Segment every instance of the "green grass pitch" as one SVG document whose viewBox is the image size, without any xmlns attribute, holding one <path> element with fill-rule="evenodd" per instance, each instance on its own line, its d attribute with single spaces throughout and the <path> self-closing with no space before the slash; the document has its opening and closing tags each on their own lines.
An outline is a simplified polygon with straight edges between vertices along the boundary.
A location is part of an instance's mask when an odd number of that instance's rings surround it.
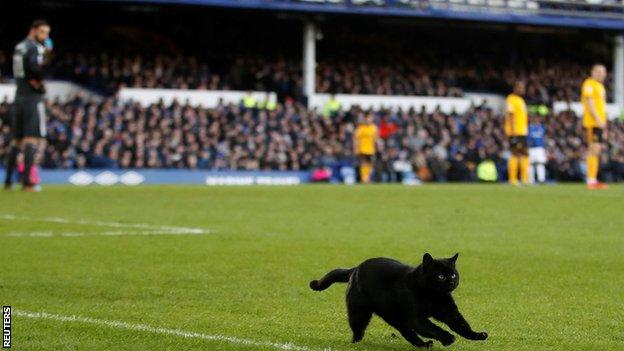
<svg viewBox="0 0 624 351">
<path fill-rule="evenodd" d="M 13 350 L 278 350 L 289 345 L 302 350 L 413 350 L 404 339 L 391 337 L 394 331 L 375 316 L 362 343 L 352 346 L 344 306 L 345 285 L 336 285 L 321 293 L 311 292 L 307 283 L 333 268 L 354 266 L 368 257 L 387 256 L 416 265 L 427 250 L 435 257 L 460 253 L 458 265 L 462 281 L 454 295 L 461 310 L 476 330 L 490 333 L 486 342 L 471 342 L 460 338 L 447 349 L 435 342 L 434 350 L 624 350 L 624 187 L 614 185 L 608 191 L 589 191 L 580 185 L 519 188 L 477 185 L 428 185 L 420 187 L 388 186 L 211 187 L 150 186 L 130 187 L 48 187 L 40 194 L 0 193 L 0 304 L 13 306 Z M 206 229 L 204 234 L 188 234 L 178 227 Z M 34 318 L 30 313 L 49 313 L 55 318 Z"/>
</svg>

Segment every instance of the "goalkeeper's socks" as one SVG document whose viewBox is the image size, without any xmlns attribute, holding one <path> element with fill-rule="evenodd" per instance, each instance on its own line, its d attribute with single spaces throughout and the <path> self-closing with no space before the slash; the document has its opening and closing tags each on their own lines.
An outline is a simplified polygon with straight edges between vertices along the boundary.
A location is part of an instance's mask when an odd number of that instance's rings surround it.
<svg viewBox="0 0 624 351">
<path fill-rule="evenodd" d="M 5 166 L 6 164 L 5 187 L 10 187 L 12 183 L 13 179 L 13 174 L 15 170 L 16 166 L 17 156 L 19 152 L 19 148 L 15 145 L 12 145 L 7 156 Z"/>
<path fill-rule="evenodd" d="M 24 187 L 28 187 L 32 185 L 30 177 L 32 168 L 34 164 L 36 151 L 36 146 L 33 144 L 26 144 L 24 151 L 24 172 L 22 178 L 22 183 Z"/>
</svg>

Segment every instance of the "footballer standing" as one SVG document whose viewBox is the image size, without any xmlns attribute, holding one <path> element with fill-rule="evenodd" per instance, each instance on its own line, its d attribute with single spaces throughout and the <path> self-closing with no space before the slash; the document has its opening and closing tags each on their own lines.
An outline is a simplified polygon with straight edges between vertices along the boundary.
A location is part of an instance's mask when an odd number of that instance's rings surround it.
<svg viewBox="0 0 624 351">
<path fill-rule="evenodd" d="M 12 139 L 6 162 L 5 189 L 12 188 L 13 173 L 16 167 L 17 154 L 22 150 L 24 157 L 24 170 L 22 180 L 23 190 L 29 192 L 36 191 L 30 179 L 31 171 L 34 165 L 36 153 L 40 142 L 46 135 L 46 124 L 44 100 L 45 88 L 43 80 L 43 67 L 52 48 L 51 42 L 49 38 L 50 26 L 45 20 L 35 20 L 31 25 L 28 36 L 16 45 L 13 56 L 13 74 L 16 85 L 16 92 L 11 114 L 12 122 L 11 126 L 12 134 Z"/>
<path fill-rule="evenodd" d="M 507 112 L 504 127 L 505 134 L 509 137 L 509 142 L 511 150 L 511 154 L 508 164 L 508 179 L 510 184 L 514 185 L 518 185 L 518 170 L 520 170 L 520 177 L 523 184 L 528 184 L 529 176 L 529 163 L 527 137 L 528 131 L 528 116 L 526 104 L 523 97 L 526 91 L 526 87 L 524 81 L 517 81 L 514 85 L 513 92 L 506 98 Z"/>
<path fill-rule="evenodd" d="M 586 159 L 587 171 L 587 185 L 589 189 L 607 189 L 607 184 L 598 181 L 600 158 L 603 146 L 602 145 L 607 136 L 606 90 L 604 84 L 607 74 L 606 67 L 601 64 L 596 64 L 592 67 L 590 76 L 583 82 L 581 90 L 581 96 L 584 113 L 583 116 L 583 126 L 586 131 L 587 153 Z"/>
</svg>

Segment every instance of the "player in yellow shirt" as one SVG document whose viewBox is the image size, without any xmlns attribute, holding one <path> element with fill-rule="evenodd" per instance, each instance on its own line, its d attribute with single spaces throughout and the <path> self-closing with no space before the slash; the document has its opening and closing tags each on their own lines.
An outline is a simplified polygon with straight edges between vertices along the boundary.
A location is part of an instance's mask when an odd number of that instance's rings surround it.
<svg viewBox="0 0 624 351">
<path fill-rule="evenodd" d="M 605 66 L 600 64 L 592 65 L 591 76 L 584 81 L 582 85 L 581 100 L 583 107 L 583 127 L 585 128 L 587 141 L 587 153 L 586 157 L 587 171 L 587 186 L 591 189 L 603 189 L 607 187 L 606 184 L 598 182 L 597 178 L 599 170 L 600 157 L 603 139 L 606 137 L 607 129 L 606 100 L 606 91 L 603 84 L 607 74 Z"/>
<path fill-rule="evenodd" d="M 357 127 L 355 131 L 353 140 L 354 152 L 357 156 L 359 161 L 359 169 L 360 179 L 362 183 L 369 183 L 373 167 L 373 160 L 376 150 L 376 144 L 378 136 L 378 129 L 374 122 L 373 115 L 369 114 L 365 116 L 363 121 Z"/>
<path fill-rule="evenodd" d="M 528 184 L 529 180 L 529 164 L 527 138 L 528 130 L 528 118 L 527 107 L 523 97 L 526 89 L 524 81 L 517 81 L 514 85 L 513 93 L 509 94 L 506 100 L 506 114 L 504 127 L 505 133 L 509 140 L 511 155 L 508 162 L 508 175 L 509 183 L 513 185 L 518 185 L 518 171 L 520 171 L 520 177 L 523 184 Z"/>
</svg>

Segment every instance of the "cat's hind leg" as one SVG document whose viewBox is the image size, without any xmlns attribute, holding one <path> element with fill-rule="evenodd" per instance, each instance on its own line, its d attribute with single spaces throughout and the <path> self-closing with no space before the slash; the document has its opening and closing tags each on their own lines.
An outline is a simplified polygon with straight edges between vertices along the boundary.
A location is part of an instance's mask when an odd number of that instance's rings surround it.
<svg viewBox="0 0 624 351">
<path fill-rule="evenodd" d="M 349 306 L 348 311 L 349 324 L 352 330 L 353 334 L 352 342 L 356 343 L 362 340 L 364 336 L 365 331 L 372 317 L 372 311 L 361 307 Z"/>
<path fill-rule="evenodd" d="M 347 309 L 349 324 L 353 333 L 352 343 L 356 343 L 362 340 L 366 329 L 372 317 L 373 313 L 367 300 L 367 299 L 358 292 L 350 285 L 347 294 Z"/>
</svg>

